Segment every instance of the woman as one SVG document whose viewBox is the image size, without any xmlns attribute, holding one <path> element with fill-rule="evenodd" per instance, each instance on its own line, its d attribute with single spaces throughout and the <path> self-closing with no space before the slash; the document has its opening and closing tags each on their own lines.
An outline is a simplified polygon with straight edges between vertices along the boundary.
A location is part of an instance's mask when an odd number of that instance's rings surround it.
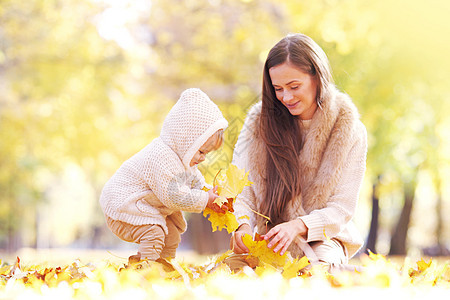
<svg viewBox="0 0 450 300">
<path fill-rule="evenodd" d="M 249 178 L 254 184 L 246 188 L 235 203 L 235 214 L 241 225 L 233 235 L 230 245 L 237 255 L 249 251 L 242 241 L 242 236 L 256 231 L 269 241 L 268 246 L 281 254 L 288 250 L 294 256 L 301 256 L 309 249 L 315 253 L 306 253 L 308 257 L 314 256 L 321 262 L 332 265 L 345 264 L 360 248 L 363 242 L 352 221 L 365 170 L 367 146 L 365 126 L 360 122 L 357 110 L 348 96 L 338 91 L 334 85 L 328 60 L 322 49 L 310 38 L 302 34 L 293 34 L 285 37 L 271 49 L 264 66 L 262 100 L 250 110 L 235 147 L 233 163 L 249 172 Z M 255 211 L 270 218 L 270 221 L 259 215 Z M 240 218 L 245 215 L 250 218 Z"/>
</svg>

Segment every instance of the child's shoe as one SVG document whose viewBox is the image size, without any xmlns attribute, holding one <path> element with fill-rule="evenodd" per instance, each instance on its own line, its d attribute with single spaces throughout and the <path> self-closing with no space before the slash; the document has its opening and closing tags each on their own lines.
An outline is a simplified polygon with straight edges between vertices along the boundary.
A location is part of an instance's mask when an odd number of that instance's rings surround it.
<svg viewBox="0 0 450 300">
<path fill-rule="evenodd" d="M 128 263 L 129 265 L 135 263 L 137 263 L 141 261 L 141 254 L 139 252 L 135 255 L 131 255 L 128 259 Z"/>
</svg>

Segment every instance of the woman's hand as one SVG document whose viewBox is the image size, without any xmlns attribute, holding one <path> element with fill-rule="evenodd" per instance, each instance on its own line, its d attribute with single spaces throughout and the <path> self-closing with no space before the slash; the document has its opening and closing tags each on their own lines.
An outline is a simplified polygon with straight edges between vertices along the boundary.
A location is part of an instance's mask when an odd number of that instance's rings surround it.
<svg viewBox="0 0 450 300">
<path fill-rule="evenodd" d="M 301 219 L 295 219 L 290 221 L 282 223 L 274 227 L 266 234 L 262 237 L 267 241 L 271 240 L 268 244 L 268 247 L 273 249 L 275 253 L 281 250 L 280 255 L 283 255 L 296 237 L 299 235 L 306 237 L 308 229 L 304 223 Z"/>
<path fill-rule="evenodd" d="M 207 192 L 209 196 L 207 205 L 205 206 L 207 207 L 218 213 L 225 213 L 226 211 L 226 206 L 222 205 L 222 207 L 219 207 L 219 205 L 215 203 L 214 204 L 215 199 L 219 197 L 217 193 L 216 194 L 217 188 L 217 186 L 212 189 L 208 190 Z"/>
<path fill-rule="evenodd" d="M 242 224 L 238 229 L 238 230 L 234 232 L 230 240 L 230 249 L 234 251 L 233 252 L 237 254 L 248 253 L 250 249 L 248 249 L 243 242 L 242 238 L 245 234 L 249 234 L 252 235 L 252 231 L 249 225 L 247 224 Z"/>
</svg>

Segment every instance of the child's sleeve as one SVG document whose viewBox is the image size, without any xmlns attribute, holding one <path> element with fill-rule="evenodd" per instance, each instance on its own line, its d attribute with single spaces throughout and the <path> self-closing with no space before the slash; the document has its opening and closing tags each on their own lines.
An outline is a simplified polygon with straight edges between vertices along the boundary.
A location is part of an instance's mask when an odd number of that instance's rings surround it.
<svg viewBox="0 0 450 300">
<path fill-rule="evenodd" d="M 161 202 L 164 205 L 174 210 L 179 210 L 189 212 L 196 212 L 198 213 L 204 210 L 207 204 L 209 198 L 208 193 L 195 186 L 191 187 L 192 181 L 192 176 L 185 171 L 181 164 L 177 162 L 178 158 L 174 154 L 173 157 L 164 157 L 160 159 L 147 160 L 144 176 L 145 180 L 153 192 Z"/>
<path fill-rule="evenodd" d="M 201 189 L 205 187 L 208 190 L 212 188 L 213 188 L 213 186 L 209 184 L 207 184 L 203 175 L 200 171 L 201 170 L 196 169 L 195 173 L 194 186 L 196 188 Z"/>
</svg>

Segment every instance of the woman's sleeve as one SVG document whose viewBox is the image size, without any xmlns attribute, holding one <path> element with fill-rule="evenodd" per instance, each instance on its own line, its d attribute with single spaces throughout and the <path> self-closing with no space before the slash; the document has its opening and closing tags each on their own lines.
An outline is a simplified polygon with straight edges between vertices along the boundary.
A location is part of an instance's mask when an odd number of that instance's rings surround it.
<svg viewBox="0 0 450 300">
<path fill-rule="evenodd" d="M 245 223 L 250 225 L 252 229 L 255 224 L 255 214 L 252 210 L 256 211 L 256 199 L 253 185 L 244 187 L 242 193 L 237 196 L 234 206 L 234 214 L 239 224 L 240 225 Z M 244 169 L 246 173 L 249 172 L 249 180 L 253 182 L 252 177 L 252 170 L 250 168 L 248 152 L 250 140 L 252 135 L 251 130 L 248 125 L 249 119 L 247 119 L 240 133 L 233 152 L 233 158 L 232 163 L 240 169 Z"/>
<path fill-rule="evenodd" d="M 169 208 L 189 212 L 196 212 L 198 213 L 204 210 L 207 204 L 208 198 L 208 194 L 200 188 L 191 188 L 192 180 L 192 174 L 185 172 L 184 168 L 176 163 L 176 158 L 171 159 L 170 157 L 162 157 L 159 159 L 148 160 L 144 168 L 144 179 L 147 183 L 152 191 L 163 204 Z"/>
<path fill-rule="evenodd" d="M 240 195 L 236 198 L 236 202 L 234 206 L 234 214 L 239 224 L 240 225 L 244 224 L 248 224 L 252 229 L 256 225 L 255 214 L 251 209 L 256 211 L 255 202 L 255 197 L 253 189 L 251 186 L 247 186 Z"/>
<path fill-rule="evenodd" d="M 366 165 L 367 141 L 367 133 L 362 123 L 356 140 L 347 157 L 347 161 L 342 173 L 340 181 L 336 187 L 325 208 L 314 210 L 309 214 L 301 217 L 300 218 L 308 228 L 307 242 L 322 240 L 334 237 L 340 233 L 352 218 L 356 209 L 357 202 L 365 171 Z"/>
</svg>

